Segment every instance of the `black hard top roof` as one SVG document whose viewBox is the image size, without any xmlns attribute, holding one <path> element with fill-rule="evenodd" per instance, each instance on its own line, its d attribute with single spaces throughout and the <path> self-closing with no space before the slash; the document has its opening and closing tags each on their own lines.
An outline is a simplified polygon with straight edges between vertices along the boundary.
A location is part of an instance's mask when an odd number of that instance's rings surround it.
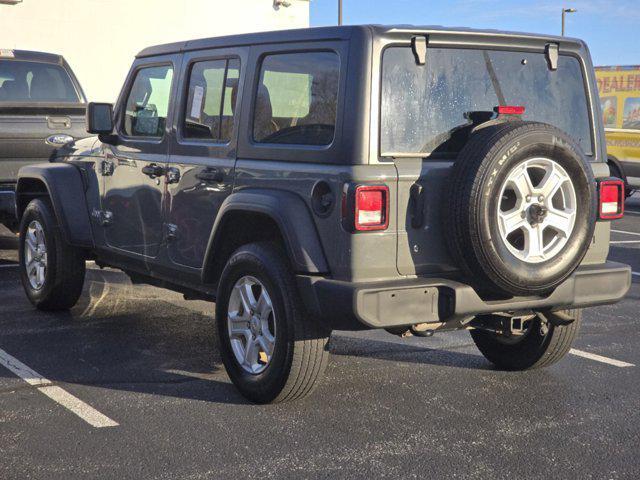
<svg viewBox="0 0 640 480">
<path fill-rule="evenodd" d="M 62 65 L 64 64 L 64 59 L 61 55 L 44 52 L 0 48 L 0 60 L 19 60 Z"/>
<path fill-rule="evenodd" d="M 140 52 L 137 58 L 215 48 L 272 43 L 282 43 L 303 42 L 325 40 L 348 40 L 356 32 L 368 31 L 372 36 L 381 36 L 397 33 L 408 33 L 425 34 L 441 32 L 445 33 L 486 37 L 513 37 L 547 41 L 580 44 L 579 40 L 573 38 L 494 30 L 481 30 L 459 27 L 400 25 L 354 25 L 354 26 L 320 27 L 234 35 L 184 41 L 148 47 Z"/>
</svg>

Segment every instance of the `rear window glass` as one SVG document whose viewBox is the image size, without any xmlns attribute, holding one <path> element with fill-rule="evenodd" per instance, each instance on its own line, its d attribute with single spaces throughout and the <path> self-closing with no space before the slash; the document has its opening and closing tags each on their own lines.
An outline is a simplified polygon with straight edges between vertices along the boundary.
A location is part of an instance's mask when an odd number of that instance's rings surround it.
<svg viewBox="0 0 640 480">
<path fill-rule="evenodd" d="M 34 62 L 13 60 L 0 60 L 0 102 L 32 103 L 39 102 L 71 102 L 76 103 L 80 102 L 78 94 L 66 70 L 58 65 Z"/>
<path fill-rule="evenodd" d="M 253 133 L 254 141 L 262 143 L 312 145 L 328 145 L 333 141 L 335 128 L 339 77 L 339 56 L 332 52 L 306 52 L 304 53 L 278 54 L 266 56 L 262 63 L 259 83 L 255 99 Z"/>
<path fill-rule="evenodd" d="M 185 138 L 204 139 L 219 142 L 227 142 L 231 139 L 234 121 L 235 104 L 239 80 L 239 59 L 222 60 L 207 61 L 195 63 L 191 69 L 183 134 Z"/>
<path fill-rule="evenodd" d="M 592 144 L 589 113 L 581 65 L 575 57 L 559 56 L 557 71 L 549 70 L 545 54 L 482 50 L 429 48 L 425 65 L 417 65 L 411 47 L 391 47 L 384 52 L 383 63 L 381 122 L 381 151 L 384 156 L 415 154 L 455 154 L 463 147 L 473 126 L 492 118 L 494 108 L 500 105 L 525 106 L 524 120 L 544 122 L 556 126 L 574 138 L 588 156 L 592 154 Z"/>
</svg>

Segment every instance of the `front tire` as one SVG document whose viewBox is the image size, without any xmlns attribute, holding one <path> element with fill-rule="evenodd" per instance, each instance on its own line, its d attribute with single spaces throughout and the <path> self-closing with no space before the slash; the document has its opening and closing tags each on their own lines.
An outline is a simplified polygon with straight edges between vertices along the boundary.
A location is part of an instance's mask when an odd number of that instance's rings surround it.
<svg viewBox="0 0 640 480">
<path fill-rule="evenodd" d="M 19 246 L 20 276 L 26 295 L 35 307 L 44 311 L 52 311 L 67 310 L 74 306 L 81 295 L 85 276 L 85 259 L 82 250 L 66 244 L 48 199 L 34 199 L 27 206 L 21 219 Z"/>
<path fill-rule="evenodd" d="M 482 354 L 499 369 L 514 371 L 547 367 L 559 361 L 568 353 L 581 325 L 582 317 L 582 310 L 572 310 L 566 312 L 576 320 L 566 325 L 548 325 L 548 331 L 544 334 L 539 316 L 535 318 L 527 331 L 522 338 L 515 341 L 510 341 L 504 335 L 478 329 L 471 330 L 472 339 Z"/>
<path fill-rule="evenodd" d="M 276 245 L 269 243 L 254 243 L 242 247 L 233 254 L 226 265 L 221 276 L 216 305 L 216 319 L 222 359 L 228 374 L 234 384 L 245 397 L 256 403 L 276 403 L 299 399 L 309 395 L 317 385 L 326 367 L 328 356 L 328 342 L 330 331 L 320 325 L 317 320 L 307 314 L 299 296 L 287 259 Z"/>
</svg>

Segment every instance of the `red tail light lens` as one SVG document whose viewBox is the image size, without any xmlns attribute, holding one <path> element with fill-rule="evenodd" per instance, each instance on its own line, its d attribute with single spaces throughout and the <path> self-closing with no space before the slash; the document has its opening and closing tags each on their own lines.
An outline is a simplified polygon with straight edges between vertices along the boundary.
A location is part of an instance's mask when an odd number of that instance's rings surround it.
<svg viewBox="0 0 640 480">
<path fill-rule="evenodd" d="M 496 113 L 504 115 L 523 115 L 525 112 L 525 107 L 523 106 L 499 106 L 495 108 Z"/>
<path fill-rule="evenodd" d="M 606 220 L 618 219 L 623 217 L 624 211 L 625 188 L 623 180 L 604 180 L 599 183 L 599 218 Z"/>
<path fill-rule="evenodd" d="M 360 231 L 385 230 L 388 226 L 389 217 L 388 213 L 389 207 L 389 190 L 387 186 L 358 186 L 355 190 L 355 230 Z"/>
</svg>

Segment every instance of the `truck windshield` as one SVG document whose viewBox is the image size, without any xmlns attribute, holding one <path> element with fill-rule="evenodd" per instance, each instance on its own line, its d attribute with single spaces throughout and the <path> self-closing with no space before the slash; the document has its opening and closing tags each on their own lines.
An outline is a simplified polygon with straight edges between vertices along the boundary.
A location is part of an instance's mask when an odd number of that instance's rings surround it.
<svg viewBox="0 0 640 480">
<path fill-rule="evenodd" d="M 80 103 L 78 94 L 66 70 L 59 65 L 17 60 L 0 60 L 0 103 L 22 103 L 51 102 Z"/>
<path fill-rule="evenodd" d="M 583 74 L 578 59 L 564 55 L 559 55 L 557 71 L 549 69 L 545 54 L 471 49 L 428 48 L 425 65 L 417 65 L 411 47 L 390 47 L 384 51 L 383 62 L 381 117 L 381 151 L 383 156 L 426 156 L 438 154 L 455 155 L 464 146 L 472 127 L 493 117 L 494 108 L 500 105 L 525 106 L 524 120 L 544 122 L 556 126 L 574 138 L 588 156 L 593 154 L 589 112 Z"/>
</svg>

